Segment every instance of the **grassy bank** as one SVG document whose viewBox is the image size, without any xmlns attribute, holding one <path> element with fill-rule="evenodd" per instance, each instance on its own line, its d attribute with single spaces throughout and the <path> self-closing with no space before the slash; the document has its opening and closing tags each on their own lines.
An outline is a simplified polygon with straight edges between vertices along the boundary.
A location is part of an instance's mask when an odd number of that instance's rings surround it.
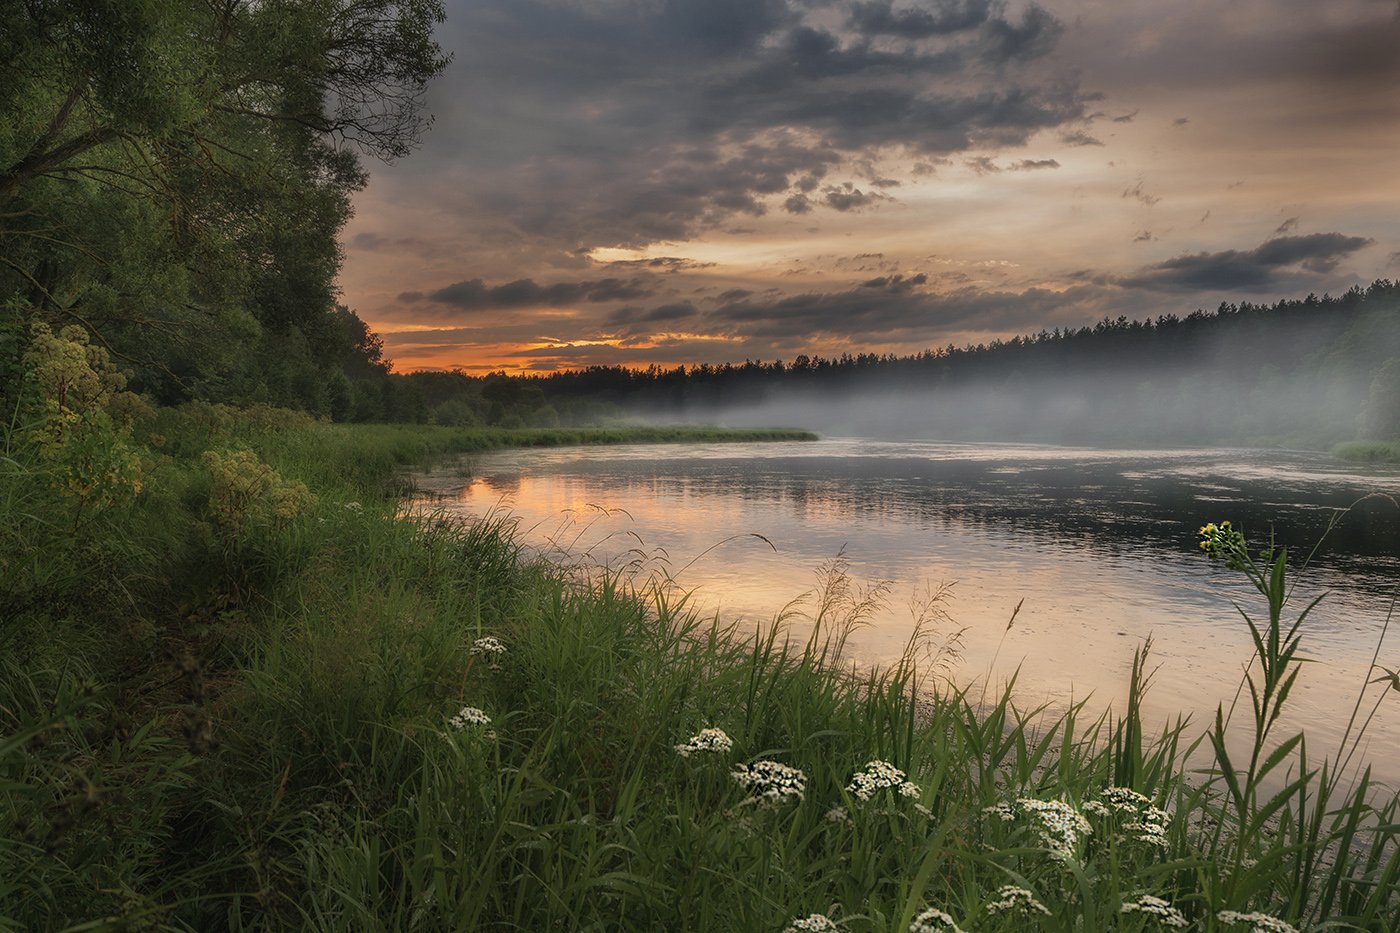
<svg viewBox="0 0 1400 933">
<path fill-rule="evenodd" d="M 1332 448 L 1334 455 L 1343 459 L 1356 462 L 1400 464 L 1400 440 L 1387 442 L 1379 441 L 1353 441 L 1339 444 Z"/>
<path fill-rule="evenodd" d="M 443 930 L 681 929 L 1016 930 L 1285 929 L 1231 914 L 1260 911 L 1303 928 L 1324 918 L 1361 930 L 1398 928 L 1396 810 L 1363 785 L 1349 791 L 1306 745 L 1272 734 L 1271 709 L 1286 699 L 1296 655 L 1281 604 L 1285 564 L 1261 564 L 1261 638 L 1251 759 L 1188 775 L 1185 726 L 1147 736 L 1133 700 L 1120 718 L 1086 721 L 1080 709 L 1058 718 L 921 680 L 915 643 L 904 665 L 854 676 L 833 659 L 861 607 L 834 578 L 796 640 L 728 631 L 688 611 L 683 597 L 614 578 L 581 582 L 529 562 L 501 523 L 466 527 L 397 516 L 389 482 L 399 464 L 438 454 L 569 435 L 485 435 L 403 428 L 336 428 L 277 412 L 165 411 L 127 440 L 139 462 L 139 490 L 98 500 L 59 483 L 56 463 L 12 448 L 0 471 L 0 928 Z M 1216 548 L 1246 573 L 1255 560 L 1224 536 Z"/>
</svg>

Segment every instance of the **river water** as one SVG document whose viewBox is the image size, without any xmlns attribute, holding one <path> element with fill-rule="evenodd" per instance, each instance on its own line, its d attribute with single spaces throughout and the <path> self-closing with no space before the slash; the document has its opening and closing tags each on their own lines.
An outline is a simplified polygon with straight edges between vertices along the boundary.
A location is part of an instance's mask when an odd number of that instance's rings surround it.
<svg viewBox="0 0 1400 933">
<path fill-rule="evenodd" d="M 1002 683 L 1018 669 L 1016 692 L 1024 708 L 1046 703 L 1054 710 L 1087 695 L 1095 708 L 1122 703 L 1135 647 L 1151 636 L 1155 676 L 1145 709 L 1156 720 L 1188 712 L 1201 731 L 1235 695 L 1252 647 L 1236 605 L 1258 617 L 1266 608 L 1241 577 L 1201 555 L 1196 530 L 1207 521 L 1231 520 L 1259 544 L 1271 535 L 1290 550 L 1294 613 L 1316 595 L 1327 594 L 1304 626 L 1304 665 L 1287 724 L 1307 730 L 1312 755 L 1334 751 L 1366 676 L 1400 578 L 1400 509 L 1384 498 L 1372 498 L 1337 516 L 1368 493 L 1400 498 L 1400 471 L 1348 465 L 1318 453 L 1220 449 L 1121 450 L 832 438 L 808 443 L 645 445 L 505 451 L 445 464 L 413 478 L 425 501 L 465 517 L 508 512 L 530 545 L 553 559 L 671 577 L 693 593 L 694 606 L 752 625 L 769 624 L 784 605 L 814 588 L 817 570 L 840 555 L 856 584 L 889 583 L 884 603 L 850 639 L 851 660 L 874 665 L 896 659 L 910 638 L 916 605 L 946 583 L 934 647 L 963 632 L 930 666 L 959 684 Z M 1400 783 L 1400 694 L 1393 694 L 1369 728 L 1364 754 L 1390 783 Z M 1400 631 L 1390 633 L 1377 663 L 1400 667 Z"/>
</svg>

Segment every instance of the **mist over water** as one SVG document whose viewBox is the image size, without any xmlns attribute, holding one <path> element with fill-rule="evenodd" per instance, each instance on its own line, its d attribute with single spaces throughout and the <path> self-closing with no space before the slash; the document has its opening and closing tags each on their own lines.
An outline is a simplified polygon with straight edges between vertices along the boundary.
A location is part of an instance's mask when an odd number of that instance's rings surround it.
<svg viewBox="0 0 1400 933">
<path fill-rule="evenodd" d="M 1159 671 L 1146 708 L 1160 720 L 1184 711 L 1203 728 L 1218 703 L 1231 701 L 1252 646 L 1232 601 L 1249 611 L 1264 611 L 1242 579 L 1199 553 L 1196 531 L 1203 522 L 1231 518 L 1260 543 L 1272 532 L 1299 567 L 1337 512 L 1373 490 L 1400 497 L 1400 471 L 1359 470 L 1318 454 L 1230 449 L 1102 449 L 832 438 L 805 444 L 678 445 L 503 452 L 475 459 L 469 481 L 451 467 L 417 477 L 421 489 L 451 511 L 474 516 L 505 508 L 517 517 L 527 540 L 550 557 L 674 574 L 703 610 L 756 626 L 766 624 L 790 600 L 813 587 L 813 570 L 844 552 L 856 580 L 893 582 L 887 607 L 851 640 L 850 657 L 862 663 L 886 663 L 902 651 L 913 623 L 908 603 L 934 584 L 954 583 L 945 607 L 955 627 L 965 629 L 962 657 L 947 672 L 958 683 L 1004 680 L 1018 671 L 1018 693 L 1026 707 L 1045 702 L 1056 708 L 1093 693 L 1095 705 L 1121 701 L 1134 648 L 1151 635 Z M 1298 580 L 1292 606 L 1327 592 L 1306 630 L 1306 664 L 1289 720 L 1330 748 L 1363 680 L 1400 573 L 1400 516 L 1388 501 L 1362 503 L 1336 527 Z M 1384 709 L 1372 732 L 1372 755 L 1386 778 L 1400 781 L 1400 717 Z M 1020 601 L 1025 600 L 1009 632 L 1006 623 Z"/>
<path fill-rule="evenodd" d="M 798 426 L 826 435 L 1091 445 L 1110 447 L 1150 445 L 1189 446 L 1220 444 L 1322 448 L 1357 437 L 1365 403 L 1362 379 L 1342 387 L 1333 379 L 1257 381 L 1233 377 L 1228 371 L 1209 376 L 1146 370 L 1135 374 L 1025 378 L 1015 371 L 1004 378 L 950 386 L 891 383 L 888 379 L 861 380 L 840 389 L 774 387 L 758 398 L 734 404 L 700 402 L 681 409 L 645 405 L 634 410 L 645 418 L 661 422 L 681 420 L 739 427 Z"/>
</svg>

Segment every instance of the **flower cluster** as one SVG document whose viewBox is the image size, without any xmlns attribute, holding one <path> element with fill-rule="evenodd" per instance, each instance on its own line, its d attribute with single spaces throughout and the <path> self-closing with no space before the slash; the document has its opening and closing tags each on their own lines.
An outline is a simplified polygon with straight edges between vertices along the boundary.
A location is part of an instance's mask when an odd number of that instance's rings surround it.
<svg viewBox="0 0 1400 933">
<path fill-rule="evenodd" d="M 847 809 L 844 807 L 837 806 L 829 809 L 824 815 L 824 820 L 827 822 L 840 825 L 851 826 L 853 822 Z"/>
<path fill-rule="evenodd" d="M 761 804 L 775 807 L 792 800 L 801 801 L 805 796 L 807 776 L 800 770 L 775 761 L 765 760 L 749 765 L 740 765 L 730 772 L 734 780 L 751 792 L 752 796 L 742 803 L 748 804 Z"/>
<path fill-rule="evenodd" d="M 1247 552 L 1244 534 L 1233 528 L 1230 521 L 1226 520 L 1218 524 L 1212 522 L 1201 527 L 1198 532 L 1202 538 L 1198 545 L 1210 558 L 1224 558 L 1231 569 L 1239 569 Z"/>
<path fill-rule="evenodd" d="M 821 914 L 812 914 L 804 918 L 796 918 L 784 929 L 784 933 L 828 933 L 839 929 L 836 923 L 826 916 Z"/>
<path fill-rule="evenodd" d="M 989 903 L 985 906 L 989 913 L 997 913 L 1007 911 L 1013 911 L 1026 914 L 1039 913 L 1047 916 L 1051 915 L 1050 910 L 1035 897 L 1032 891 L 1012 885 L 1001 886 L 997 893 L 998 900 Z"/>
<path fill-rule="evenodd" d="M 1173 928 L 1184 928 L 1188 926 L 1188 922 L 1183 914 L 1177 909 L 1173 907 L 1164 899 L 1150 895 L 1144 895 L 1136 901 L 1122 904 L 1121 913 L 1140 913 L 1156 919 L 1161 925 Z"/>
<path fill-rule="evenodd" d="M 489 726 L 493 720 L 481 709 L 467 706 L 462 708 L 457 714 L 450 718 L 449 724 L 459 730 L 474 725 Z"/>
<path fill-rule="evenodd" d="M 1123 787 L 1109 787 L 1100 794 L 1099 799 L 1085 802 L 1084 811 L 1095 815 L 1107 817 L 1119 816 L 1128 819 L 1120 826 L 1130 840 L 1164 849 L 1168 847 L 1167 831 L 1170 823 L 1170 814 L 1154 805 L 1147 797 L 1132 789 Z"/>
<path fill-rule="evenodd" d="M 469 654 L 473 656 L 485 656 L 489 659 L 494 660 L 505 654 L 507 650 L 504 644 L 494 636 L 488 635 L 476 639 L 470 647 Z"/>
<path fill-rule="evenodd" d="M 888 762 L 880 760 L 872 760 L 866 764 L 865 769 L 855 774 L 846 790 L 862 801 L 868 801 L 879 789 L 894 788 L 902 797 L 918 797 L 921 792 L 919 786 L 907 780 L 905 773 Z"/>
<path fill-rule="evenodd" d="M 1249 933 L 1297 933 L 1296 928 L 1281 919 L 1259 912 L 1243 913 L 1231 910 L 1224 910 L 1217 913 L 1217 918 L 1220 923 L 1229 925 L 1246 923 L 1251 924 Z"/>
<path fill-rule="evenodd" d="M 908 928 L 908 933 L 964 933 L 947 913 L 936 908 L 928 908 L 917 914 Z"/>
<path fill-rule="evenodd" d="M 1070 804 L 1061 800 L 1042 800 L 1022 796 L 1016 802 L 1023 810 L 1035 815 L 1037 833 L 1041 843 L 1050 849 L 1056 858 L 1067 859 L 1074 857 L 1076 847 L 1082 838 L 1092 833 L 1092 827 L 1082 814 Z"/>
<path fill-rule="evenodd" d="M 1014 808 L 1011 804 L 1003 802 L 984 808 L 982 812 L 1006 822 L 1014 821 L 1016 817 L 1016 812 Z"/>
<path fill-rule="evenodd" d="M 733 741 L 723 730 L 715 727 L 709 727 L 702 730 L 688 739 L 686 743 L 674 745 L 676 753 L 683 758 L 688 758 L 693 754 L 699 752 L 715 754 L 726 754 L 733 748 Z"/>
</svg>

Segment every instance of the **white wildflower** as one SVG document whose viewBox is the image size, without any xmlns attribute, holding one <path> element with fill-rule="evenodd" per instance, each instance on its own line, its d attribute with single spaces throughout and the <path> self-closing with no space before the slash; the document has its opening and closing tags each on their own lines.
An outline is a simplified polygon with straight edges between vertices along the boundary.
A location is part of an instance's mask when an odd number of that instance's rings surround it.
<svg viewBox="0 0 1400 933">
<path fill-rule="evenodd" d="M 493 720 L 481 709 L 467 706 L 461 709 L 457 714 L 450 718 L 449 723 L 455 728 L 461 730 L 473 725 L 489 726 Z"/>
<path fill-rule="evenodd" d="M 1104 805 L 1115 812 L 1124 813 L 1137 813 L 1151 806 L 1151 801 L 1140 793 L 1130 788 L 1118 786 L 1112 786 L 1104 790 L 1099 796 Z"/>
<path fill-rule="evenodd" d="M 998 900 L 987 904 L 986 908 L 989 913 L 997 913 L 1005 911 L 1014 911 L 1027 914 L 1034 913 L 1039 913 L 1047 916 L 1051 915 L 1050 910 L 1035 898 L 1034 894 L 1030 890 L 1012 885 L 1001 886 L 997 893 Z"/>
<path fill-rule="evenodd" d="M 1005 822 L 1015 821 L 1016 815 L 1014 808 L 1009 803 L 1000 803 L 984 808 L 982 812 L 989 815 L 994 816 Z"/>
<path fill-rule="evenodd" d="M 1140 842 L 1166 849 L 1169 845 L 1165 826 L 1158 822 L 1135 821 L 1124 824 L 1122 828 L 1125 832 L 1132 833 L 1131 839 Z"/>
<path fill-rule="evenodd" d="M 853 825 L 853 821 L 847 809 L 843 807 L 838 806 L 830 808 L 823 817 L 826 822 L 848 826 Z"/>
<path fill-rule="evenodd" d="M 784 933 L 828 933 L 839 929 L 836 923 L 826 916 L 821 914 L 812 914 L 804 918 L 796 918 L 784 929 Z"/>
<path fill-rule="evenodd" d="M 718 754 L 728 753 L 733 748 L 733 741 L 724 731 L 718 728 L 710 727 L 702 730 L 688 739 L 686 743 L 674 745 L 676 753 L 683 758 L 687 758 L 698 752 Z"/>
<path fill-rule="evenodd" d="M 1120 816 L 1129 820 L 1120 826 L 1129 840 L 1143 843 L 1164 849 L 1168 847 L 1167 831 L 1170 824 L 1170 814 L 1154 805 L 1149 798 L 1131 788 L 1121 787 L 1108 787 L 1099 796 L 1099 800 L 1086 802 L 1083 811 L 1102 816 Z"/>
<path fill-rule="evenodd" d="M 485 656 L 489 659 L 496 659 L 508 652 L 506 646 L 497 638 L 491 635 L 487 635 L 474 640 L 469 650 L 469 654 L 473 656 Z"/>
<path fill-rule="evenodd" d="M 1297 933 L 1296 928 L 1284 921 L 1270 915 L 1259 912 L 1242 913 L 1230 910 L 1224 910 L 1217 913 L 1217 918 L 1221 923 L 1229 925 L 1236 924 L 1251 924 L 1249 933 Z"/>
<path fill-rule="evenodd" d="M 764 760 L 750 765 L 740 765 L 730 772 L 735 781 L 751 792 L 752 796 L 742 803 L 748 804 L 761 804 L 775 807 L 794 799 L 800 802 L 805 795 L 807 777 L 802 771 L 775 761 Z"/>
<path fill-rule="evenodd" d="M 359 513 L 363 511 L 363 507 L 361 503 L 357 501 L 351 501 L 344 504 L 344 508 L 349 511 L 356 513 Z"/>
<path fill-rule="evenodd" d="M 1016 803 L 1024 810 L 1034 814 L 1037 822 L 1037 833 L 1042 844 L 1051 849 L 1054 856 L 1063 859 L 1072 858 L 1080 839 L 1092 833 L 1092 827 L 1081 813 L 1070 804 L 1061 800 L 1050 800 L 1046 801 L 1022 796 Z"/>
<path fill-rule="evenodd" d="M 921 792 L 917 785 L 906 780 L 905 773 L 888 762 L 880 760 L 871 760 L 863 770 L 856 773 L 846 790 L 862 801 L 867 801 L 879 790 L 885 788 L 894 788 L 901 795 L 907 797 L 918 797 Z"/>
<path fill-rule="evenodd" d="M 1161 925 L 1174 928 L 1184 928 L 1188 926 L 1188 922 L 1183 914 L 1163 899 L 1152 895 L 1144 895 L 1134 902 L 1127 902 L 1121 905 L 1121 912 L 1125 914 L 1132 913 L 1140 913 L 1156 919 Z"/>
<path fill-rule="evenodd" d="M 927 908 L 918 914 L 911 923 L 908 929 L 908 933 L 965 933 L 947 913 L 936 908 Z"/>
<path fill-rule="evenodd" d="M 916 811 L 927 819 L 932 820 L 934 817 L 933 811 L 928 807 L 921 803 L 917 802 L 912 806 Z"/>
</svg>

